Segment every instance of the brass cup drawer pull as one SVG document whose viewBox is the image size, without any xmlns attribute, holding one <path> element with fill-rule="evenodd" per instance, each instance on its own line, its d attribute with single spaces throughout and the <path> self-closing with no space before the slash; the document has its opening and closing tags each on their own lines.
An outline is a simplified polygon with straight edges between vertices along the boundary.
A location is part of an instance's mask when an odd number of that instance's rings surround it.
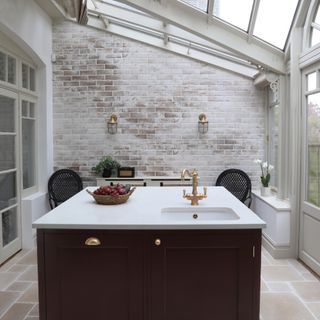
<svg viewBox="0 0 320 320">
<path fill-rule="evenodd" d="M 101 245 L 101 241 L 97 238 L 93 237 L 90 237 L 86 239 L 85 244 L 87 246 L 97 246 Z"/>
<path fill-rule="evenodd" d="M 161 245 L 161 241 L 158 237 L 158 239 L 156 239 L 154 243 L 155 243 L 156 246 L 160 246 Z"/>
</svg>

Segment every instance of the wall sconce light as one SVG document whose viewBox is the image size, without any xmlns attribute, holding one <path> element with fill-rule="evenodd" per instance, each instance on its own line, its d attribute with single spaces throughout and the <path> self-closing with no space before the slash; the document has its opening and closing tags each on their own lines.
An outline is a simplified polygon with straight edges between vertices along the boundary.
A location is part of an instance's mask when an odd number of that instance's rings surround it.
<svg viewBox="0 0 320 320">
<path fill-rule="evenodd" d="M 202 113 L 199 115 L 198 128 L 199 133 L 203 134 L 208 132 L 208 121 L 205 114 L 203 113 Z"/>
<path fill-rule="evenodd" d="M 117 116 L 114 114 L 113 113 L 110 117 L 110 118 L 107 123 L 108 133 L 113 134 L 117 133 L 117 127 L 118 123 L 117 120 Z"/>
</svg>

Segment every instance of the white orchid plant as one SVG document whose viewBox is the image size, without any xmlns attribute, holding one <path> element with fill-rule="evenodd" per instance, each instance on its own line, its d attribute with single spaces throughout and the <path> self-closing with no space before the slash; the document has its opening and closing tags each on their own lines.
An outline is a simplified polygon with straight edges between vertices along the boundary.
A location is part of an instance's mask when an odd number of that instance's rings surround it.
<svg viewBox="0 0 320 320">
<path fill-rule="evenodd" d="M 264 187 L 268 187 L 269 186 L 270 178 L 271 178 L 270 173 L 274 168 L 274 166 L 270 164 L 267 163 L 269 162 L 263 162 L 262 160 L 258 159 L 254 160 L 255 163 L 260 165 L 261 171 L 261 182 Z"/>
</svg>

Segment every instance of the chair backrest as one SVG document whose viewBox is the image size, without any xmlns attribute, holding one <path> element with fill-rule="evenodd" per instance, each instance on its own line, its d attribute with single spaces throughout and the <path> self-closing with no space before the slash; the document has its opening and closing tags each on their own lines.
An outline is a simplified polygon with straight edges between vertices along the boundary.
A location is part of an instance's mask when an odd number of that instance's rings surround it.
<svg viewBox="0 0 320 320">
<path fill-rule="evenodd" d="M 51 208 L 52 209 L 57 206 L 61 203 L 67 200 L 77 193 L 83 189 L 82 181 L 80 177 L 77 173 L 72 170 L 68 169 L 62 169 L 53 173 L 48 182 L 49 203 Z"/>
<path fill-rule="evenodd" d="M 216 186 L 223 186 L 235 196 L 243 203 L 249 198 L 250 202 L 248 205 L 250 208 L 251 201 L 251 181 L 248 175 L 243 171 L 239 169 L 229 169 L 222 172 L 218 177 L 216 182 Z"/>
</svg>

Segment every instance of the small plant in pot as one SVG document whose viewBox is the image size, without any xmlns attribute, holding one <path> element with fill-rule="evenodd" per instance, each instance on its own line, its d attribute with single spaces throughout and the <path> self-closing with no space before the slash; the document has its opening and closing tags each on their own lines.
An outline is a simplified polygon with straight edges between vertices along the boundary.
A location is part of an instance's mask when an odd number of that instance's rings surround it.
<svg viewBox="0 0 320 320">
<path fill-rule="evenodd" d="M 107 157 L 103 157 L 98 164 L 94 167 L 91 169 L 97 174 L 99 174 L 106 178 L 110 177 L 112 175 L 113 171 L 120 167 L 120 164 L 110 156 L 105 156 Z"/>
</svg>

